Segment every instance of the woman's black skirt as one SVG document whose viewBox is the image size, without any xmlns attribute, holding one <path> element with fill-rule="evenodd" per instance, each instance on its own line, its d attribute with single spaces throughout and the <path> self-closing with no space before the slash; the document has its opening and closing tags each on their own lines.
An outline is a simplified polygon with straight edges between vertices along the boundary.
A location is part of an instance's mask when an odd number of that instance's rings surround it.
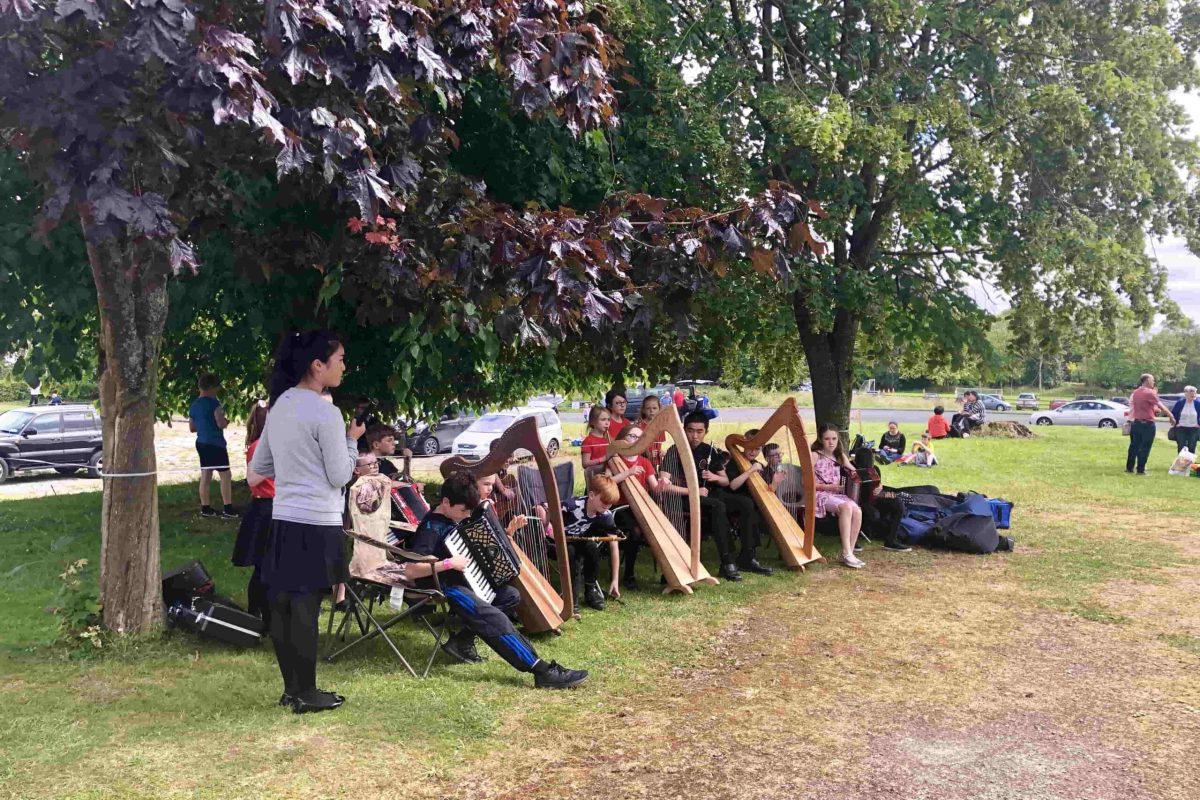
<svg viewBox="0 0 1200 800">
<path fill-rule="evenodd" d="M 308 593 L 325 589 L 349 579 L 346 551 L 345 537 L 340 526 L 334 525 L 324 526 L 273 519 L 267 544 L 260 564 L 261 580 L 272 596 L 281 592 Z"/>
<path fill-rule="evenodd" d="M 273 500 L 269 498 L 253 498 L 250 507 L 243 515 L 233 549 L 232 562 L 235 566 L 246 567 L 256 567 L 260 565 L 269 539 L 272 520 Z"/>
</svg>

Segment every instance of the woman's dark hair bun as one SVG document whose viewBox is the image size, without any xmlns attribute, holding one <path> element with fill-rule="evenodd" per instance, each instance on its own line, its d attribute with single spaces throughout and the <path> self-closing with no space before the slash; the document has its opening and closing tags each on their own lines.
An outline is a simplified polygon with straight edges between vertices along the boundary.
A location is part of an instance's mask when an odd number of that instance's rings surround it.
<svg viewBox="0 0 1200 800">
<path fill-rule="evenodd" d="M 312 330 L 303 332 L 291 332 L 284 335 L 276 351 L 273 369 L 269 384 L 269 402 L 272 407 L 280 395 L 300 382 L 308 371 L 313 360 L 328 361 L 342 344 L 336 333 L 326 330 Z"/>
</svg>

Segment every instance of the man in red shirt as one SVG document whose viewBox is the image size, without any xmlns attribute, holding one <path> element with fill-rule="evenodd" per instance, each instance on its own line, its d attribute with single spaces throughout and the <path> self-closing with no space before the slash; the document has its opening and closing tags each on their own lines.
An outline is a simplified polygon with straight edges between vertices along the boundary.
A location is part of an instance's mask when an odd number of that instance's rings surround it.
<svg viewBox="0 0 1200 800">
<path fill-rule="evenodd" d="M 1155 417 L 1155 411 L 1161 409 L 1173 425 L 1175 421 L 1173 414 L 1159 399 L 1155 386 L 1155 379 L 1151 373 L 1141 375 L 1138 388 L 1130 395 L 1130 409 L 1126 415 L 1131 420 L 1130 433 L 1130 440 L 1127 454 L 1126 473 L 1134 473 L 1144 475 L 1147 460 L 1157 432 Z"/>
<path fill-rule="evenodd" d="M 685 396 L 683 390 L 676 386 L 672 394 L 672 401 L 682 417 L 685 402 Z"/>
</svg>

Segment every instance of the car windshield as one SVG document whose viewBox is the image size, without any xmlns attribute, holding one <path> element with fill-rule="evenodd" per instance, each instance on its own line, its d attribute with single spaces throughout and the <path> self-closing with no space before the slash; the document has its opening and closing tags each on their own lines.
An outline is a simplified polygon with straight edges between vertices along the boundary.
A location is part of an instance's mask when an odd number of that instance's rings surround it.
<svg viewBox="0 0 1200 800">
<path fill-rule="evenodd" d="M 487 414 L 481 418 L 471 426 L 471 431 L 485 433 L 502 432 L 510 427 L 517 419 L 514 415 L 508 414 Z"/>
<path fill-rule="evenodd" d="M 28 421 L 33 418 L 34 414 L 29 412 L 16 410 L 10 410 L 0 415 L 0 432 L 9 433 L 19 433 Z"/>
</svg>

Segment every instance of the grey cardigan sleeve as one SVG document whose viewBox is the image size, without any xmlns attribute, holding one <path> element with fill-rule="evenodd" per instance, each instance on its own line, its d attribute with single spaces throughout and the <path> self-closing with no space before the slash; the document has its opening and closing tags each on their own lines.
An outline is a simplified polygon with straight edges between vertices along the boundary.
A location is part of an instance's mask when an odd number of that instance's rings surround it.
<svg viewBox="0 0 1200 800">
<path fill-rule="evenodd" d="M 340 414 L 331 407 L 330 412 L 320 421 L 318 431 L 318 441 L 327 479 L 331 486 L 339 488 L 344 486 L 351 480 L 357 457 L 357 446 L 355 441 L 347 436 Z"/>
</svg>

